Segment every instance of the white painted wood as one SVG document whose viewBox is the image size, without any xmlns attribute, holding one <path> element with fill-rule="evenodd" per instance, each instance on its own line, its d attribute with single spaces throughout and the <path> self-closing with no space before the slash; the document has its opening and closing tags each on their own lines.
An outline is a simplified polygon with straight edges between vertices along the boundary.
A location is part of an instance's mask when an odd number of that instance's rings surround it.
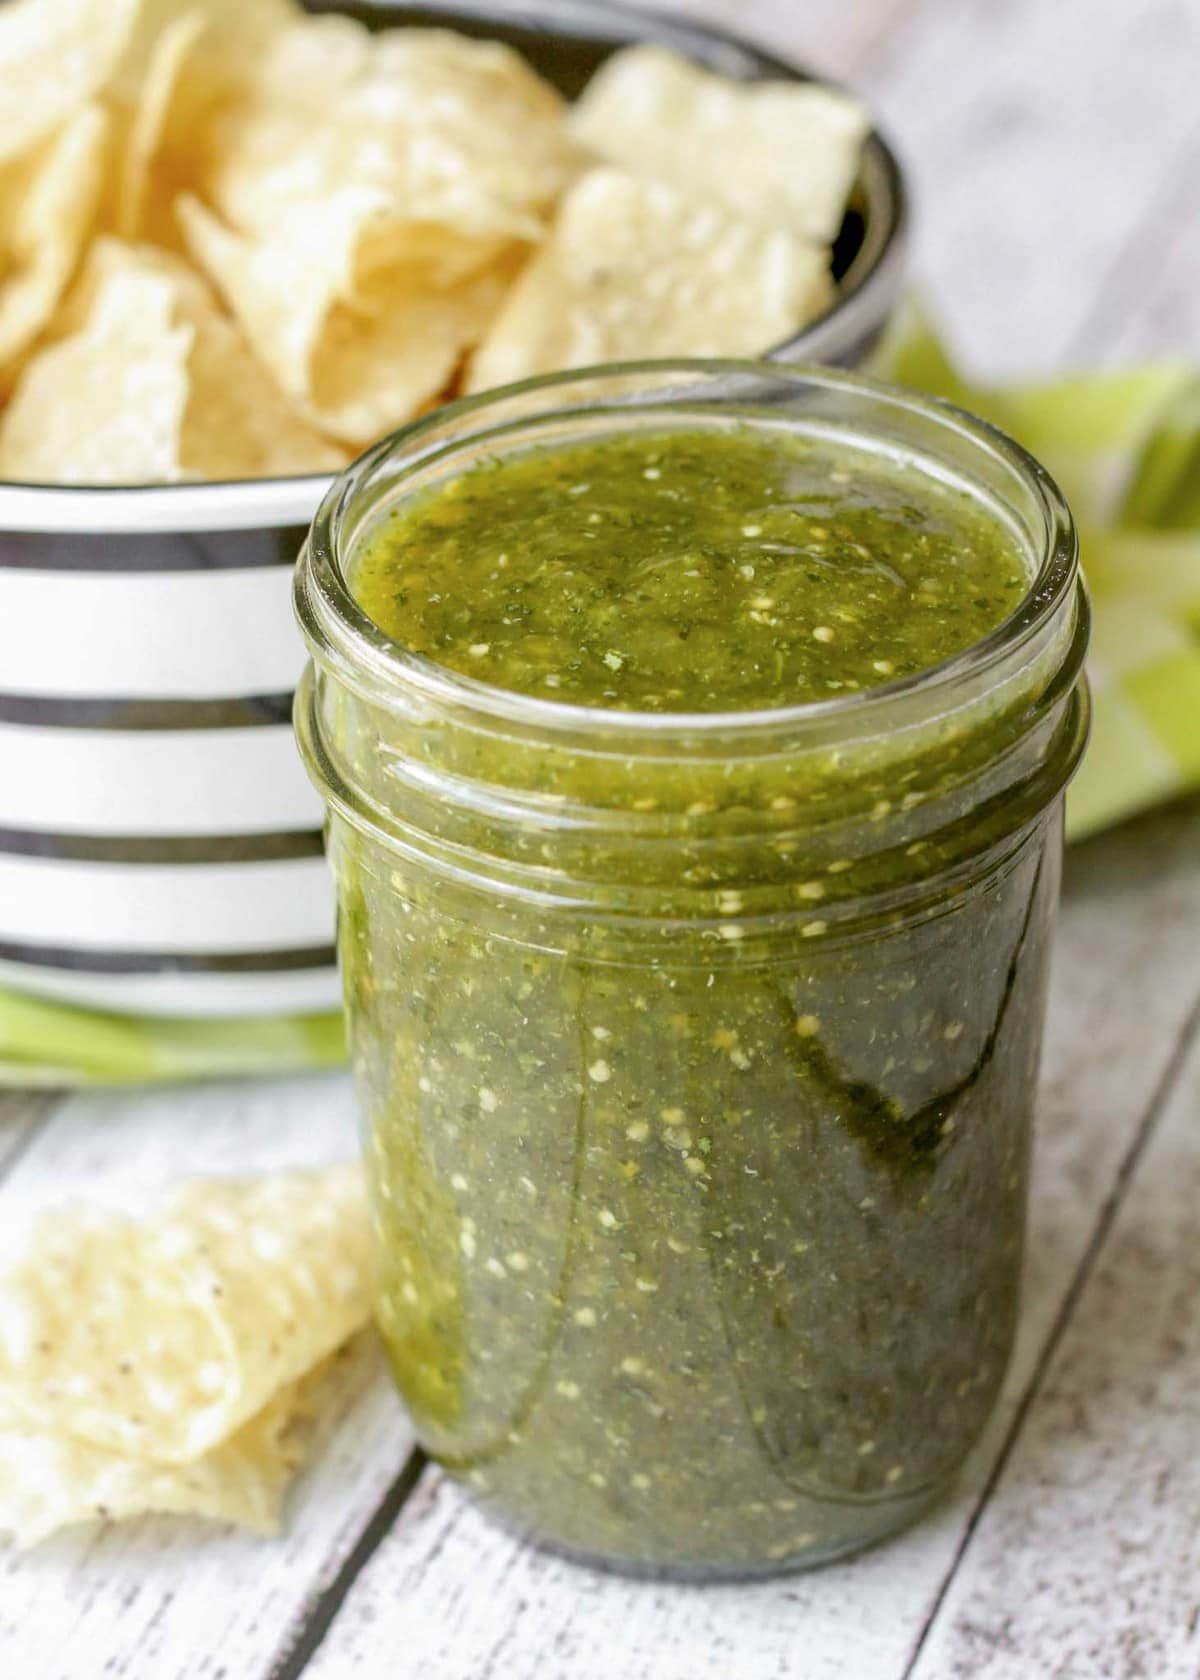
<svg viewBox="0 0 1200 1680">
<path fill-rule="evenodd" d="M 912 173 L 917 204 L 916 269 L 944 325 L 969 362 L 987 375 L 1049 370 L 1080 350 L 1078 335 L 1099 285 L 1129 246 L 1147 209 L 1197 133 L 1195 68 L 1200 59 L 1200 7 L 1192 0 L 1127 0 L 1102 7 L 1086 0 L 927 0 L 909 28 L 870 66 L 864 80 Z"/>
<path fill-rule="evenodd" d="M 410 1432 L 372 1346 L 348 1370 L 316 1447 L 310 1471 L 301 1477 L 289 1503 L 287 1536 L 266 1541 L 185 1520 L 154 1519 L 105 1530 L 86 1528 L 53 1540 L 26 1557 L 0 1550 L 0 1673 L 10 1680 L 91 1680 L 105 1671 L 127 1680 L 248 1680 L 265 1672 L 310 1595 L 334 1574 L 409 1454 Z M 215 1085 L 176 1092 L 117 1093 L 65 1100 L 17 1162 L 0 1192 L 0 1236 L 15 1247 L 38 1208 L 76 1197 L 137 1213 L 151 1205 L 177 1178 L 314 1166 L 353 1154 L 357 1137 L 348 1081 L 339 1075 L 300 1080 Z"/>
<path fill-rule="evenodd" d="M 1025 1308 L 1011 1380 L 993 1426 L 950 1502 L 912 1533 L 856 1561 L 785 1581 L 732 1588 L 672 1588 L 596 1575 L 519 1547 L 490 1528 L 458 1491 L 434 1472 L 360 1576 L 331 1635 L 307 1672 L 316 1680 L 370 1675 L 401 1640 L 411 1666 L 400 1673 L 449 1680 L 558 1680 L 726 1680 L 732 1673 L 813 1680 L 898 1680 L 943 1581 L 1122 1160 L 1200 991 L 1200 811 L 1161 816 L 1082 848 L 1071 858 L 1057 954 L 1035 1168 Z M 1164 1671 L 1153 1680 L 1185 1680 L 1185 1671 Z"/>
<path fill-rule="evenodd" d="M 1200 350 L 1200 210 L 1200 132 L 1147 208 L 1139 233 L 1093 300 L 1084 329 L 1087 359 L 1115 365 L 1148 358 L 1181 357 L 1194 363 Z"/>
<path fill-rule="evenodd" d="M 978 1527 L 934 1632 L 914 1671 L 914 1680 L 1027 1680 L 1031 1676 L 1071 1676 L 1071 1680 L 1194 1677 L 1200 1670 L 1200 1249 L 1196 1242 L 1200 1179 L 1200 1037 L 1193 1035 L 1190 1061 L 1140 1164 L 1004 1476 Z"/>
<path fill-rule="evenodd" d="M 898 29 L 914 6 L 912 0 L 812 0 L 751 0 L 747 5 L 735 0 L 678 0 L 661 8 L 748 35 L 762 44 L 826 74 L 842 78 L 860 76 L 889 34 Z"/>
<path fill-rule="evenodd" d="M 8 1176 L 0 1193 L 5 1213 L 0 1241 L 22 1241 L 27 1222 L 43 1207 L 78 1198 L 135 1214 L 145 1211 L 180 1178 L 194 1174 L 214 1176 L 314 1167 L 354 1155 L 358 1130 L 348 1078 L 340 1073 L 273 1081 L 230 1081 L 182 1088 L 122 1089 L 63 1097 L 44 1122 L 39 1137 Z"/>
</svg>

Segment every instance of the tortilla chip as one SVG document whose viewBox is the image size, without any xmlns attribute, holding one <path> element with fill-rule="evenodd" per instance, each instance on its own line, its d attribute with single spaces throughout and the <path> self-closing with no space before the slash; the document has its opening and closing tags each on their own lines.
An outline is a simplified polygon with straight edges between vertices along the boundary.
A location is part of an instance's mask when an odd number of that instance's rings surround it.
<svg viewBox="0 0 1200 1680">
<path fill-rule="evenodd" d="M 837 236 L 871 122 L 868 111 L 849 94 L 817 84 L 773 82 L 741 84 L 703 70 L 667 48 L 647 44 L 621 50 L 601 68 L 576 105 L 571 118 L 574 135 L 597 156 L 633 172 L 673 184 L 678 190 L 720 200 L 731 212 L 827 245 Z"/>
<path fill-rule="evenodd" d="M 717 206 L 681 196 L 669 187 L 603 168 L 584 176 L 564 199 L 553 233 L 528 263 L 470 364 L 467 389 L 477 391 L 551 370 L 646 357 L 761 354 L 826 308 L 832 294 L 826 251 L 782 230 L 770 230 L 732 217 Z"/>
<path fill-rule="evenodd" d="M 272 41 L 304 15 L 293 0 L 145 0 L 126 52 L 113 77 L 110 93 L 128 134 L 110 225 L 125 237 L 147 237 L 176 250 L 181 243 L 172 205 L 181 192 L 198 191 L 209 170 L 213 125 L 228 109 L 237 109 L 252 93 L 258 68 Z"/>
<path fill-rule="evenodd" d="M 84 331 L 41 350 L 27 362 L 10 403 L 0 419 L 0 476 L 16 481 L 97 484 L 179 480 L 178 441 L 188 397 L 187 364 L 194 336 L 191 326 L 173 324 L 174 298 L 169 282 L 151 275 L 116 275 L 104 286 Z"/>
<path fill-rule="evenodd" d="M 177 16 L 155 39 L 122 145 L 122 154 L 115 184 L 114 227 L 123 239 L 139 238 L 146 222 L 153 166 L 164 140 L 171 108 L 179 90 L 187 63 L 205 32 L 206 21 L 202 11 L 192 10 Z M 169 238 L 174 224 L 160 213 L 158 233 L 164 223 Z M 178 191 L 178 182 L 171 182 L 170 198 Z"/>
<path fill-rule="evenodd" d="M 179 209 L 193 253 L 233 308 L 248 342 L 278 383 L 320 429 L 351 445 L 364 445 L 416 415 L 445 389 L 467 350 L 481 338 L 511 278 L 512 265 L 495 259 L 481 272 L 469 272 L 494 245 L 459 241 L 435 228 L 411 229 L 389 222 L 377 197 L 349 188 L 316 204 L 296 207 L 269 235 L 252 241 L 224 225 L 193 199 Z M 447 274 L 466 269 L 468 278 L 447 286 Z"/>
<path fill-rule="evenodd" d="M 377 1340 L 369 1330 L 356 1336 L 293 1384 L 287 1385 L 231 1436 L 188 1464 L 166 1465 L 108 1451 L 76 1439 L 0 1420 L 0 1537 L 9 1534 L 19 1548 L 29 1548 L 60 1529 L 84 1523 L 129 1519 L 152 1514 L 195 1516 L 269 1535 L 278 1534 L 290 1481 L 346 1408 L 369 1384 L 385 1374 Z"/>
<path fill-rule="evenodd" d="M 128 44 L 142 0 L 11 0 L 0 8 L 0 162 L 21 155 L 77 114 L 107 83 Z"/>
<path fill-rule="evenodd" d="M 205 310 L 215 311 L 218 307 L 215 295 L 202 275 L 176 254 L 145 244 L 133 244 L 102 234 L 92 242 L 81 270 L 64 300 L 52 324 L 51 336 L 61 339 L 83 331 L 93 316 L 101 294 L 113 276 L 149 276 L 165 282 L 172 288 L 177 308 L 191 324 Z"/>
<path fill-rule="evenodd" d="M 232 1436 L 192 1462 L 172 1466 L 111 1452 L 82 1439 L 35 1429 L 0 1429 L 0 1534 L 9 1533 L 20 1548 L 31 1547 L 61 1528 L 89 1521 L 123 1519 L 153 1512 L 195 1515 L 269 1534 L 278 1532 L 284 1493 L 303 1456 L 302 1442 L 292 1426 L 313 1378 L 307 1378 L 285 1388 Z"/>
<path fill-rule="evenodd" d="M 568 132 L 564 102 L 508 48 L 435 31 L 405 30 L 373 35 L 345 19 L 317 19 L 281 34 L 262 59 L 253 96 L 215 125 L 212 171 L 203 191 L 230 224 L 245 234 L 267 234 L 296 210 L 350 189 L 373 195 L 382 213 L 409 224 L 438 224 L 469 239 L 537 239 L 550 206 L 580 165 L 580 154 Z"/>
<path fill-rule="evenodd" d="M 96 104 L 85 106 L 63 129 L 27 156 L 0 167 L 0 388 L 15 362 L 51 319 L 77 264 L 97 210 L 107 162 L 110 124 L 103 107 Z"/>
<path fill-rule="evenodd" d="M 377 37 L 374 80 L 364 91 L 359 108 L 368 119 L 376 115 L 389 127 L 415 125 L 430 177 L 473 173 L 490 195 L 515 211 L 544 215 L 583 166 L 584 156 L 570 134 L 564 100 L 514 50 L 498 42 L 474 41 L 447 31 L 393 31 Z"/>
<path fill-rule="evenodd" d="M 337 13 L 310 17 L 295 11 L 283 28 L 273 31 L 253 67 L 247 88 L 254 105 L 260 109 L 276 105 L 307 107 L 313 116 L 316 95 L 323 95 L 322 105 L 338 100 L 343 90 L 368 72 L 375 34 L 359 21 Z M 226 0 L 227 4 L 237 5 L 238 0 Z"/>
<path fill-rule="evenodd" d="M 169 277 L 175 289 L 177 316 L 196 329 L 188 364 L 190 390 L 179 443 L 179 464 L 188 477 L 209 480 L 331 472 L 348 463 L 348 454 L 312 427 L 254 356 L 235 324 L 223 314 L 207 282 L 187 263 L 168 252 L 144 246 L 131 247 L 114 240 L 100 240 L 71 302 L 85 297 L 113 269 L 148 269 Z"/>
<path fill-rule="evenodd" d="M 203 25 L 203 46 L 196 65 L 197 74 L 211 87 L 218 84 L 223 93 L 252 84 L 260 57 L 275 36 L 305 16 L 297 0 L 140 0 L 134 26 L 110 80 L 113 94 L 131 105 L 138 100 L 155 58 L 160 54 L 163 35 L 174 31 L 184 17 L 198 15 Z"/>
<path fill-rule="evenodd" d="M 349 454 L 319 433 L 295 408 L 253 356 L 237 328 L 214 312 L 199 323 L 189 363 L 192 396 L 185 413 L 180 443 L 180 458 L 189 476 L 210 481 L 334 472 L 349 463 Z"/>
<path fill-rule="evenodd" d="M 53 326 L 61 341 L 47 346 L 28 364 L 8 412 L 0 418 L 0 473 L 29 480 L 104 483 L 231 479 L 334 471 L 348 456 L 311 426 L 261 367 L 200 276 L 171 253 L 106 238 L 98 241 Z"/>
<path fill-rule="evenodd" d="M 0 1289 L 0 1411 L 22 1431 L 64 1435 L 111 1453 L 169 1465 L 193 1462 L 236 1433 L 277 1395 L 363 1327 L 368 1318 L 367 1221 L 361 1173 L 356 1166 L 254 1181 L 195 1182 L 164 1211 L 143 1224 L 110 1214 L 64 1213 L 44 1216 L 25 1258 Z"/>
</svg>

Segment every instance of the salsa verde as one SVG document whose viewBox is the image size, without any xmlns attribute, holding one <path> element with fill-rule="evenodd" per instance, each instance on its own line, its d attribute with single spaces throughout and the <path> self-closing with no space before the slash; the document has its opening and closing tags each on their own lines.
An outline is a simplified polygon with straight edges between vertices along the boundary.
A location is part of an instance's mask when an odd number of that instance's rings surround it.
<svg viewBox="0 0 1200 1680">
<path fill-rule="evenodd" d="M 483 732 L 422 703 L 388 713 L 326 683 L 322 746 L 380 821 L 334 816 L 329 834 L 341 905 L 339 939 L 373 1203 L 379 1325 L 424 1445 L 502 1517 L 542 1540 L 623 1566 L 725 1574 L 817 1562 L 892 1531 L 935 1498 L 980 1433 L 1008 1361 L 1017 1307 L 1033 1090 L 1043 1014 L 1047 942 L 1057 885 L 1058 795 L 1079 728 L 1038 714 L 1047 677 L 844 749 L 796 745 L 785 727 L 761 749 L 724 746 L 641 756 L 620 732 L 619 716 L 760 712 L 899 684 L 991 636 L 1029 592 L 1033 559 L 994 507 L 941 476 L 843 443 L 749 425 L 639 429 L 492 456 L 400 501 L 359 539 L 346 571 L 357 602 L 399 649 L 508 693 L 554 700 L 617 722 L 552 749 L 502 720 Z"/>
<path fill-rule="evenodd" d="M 483 462 L 390 513 L 356 561 L 352 585 L 366 612 L 400 644 L 456 671 L 510 690 L 584 705 L 653 712 L 765 709 L 853 692 L 920 672 L 978 641 L 1013 610 L 1029 587 L 1028 567 L 1011 533 L 962 491 L 926 477 L 916 497 L 910 477 L 863 451 L 831 447 L 747 427 L 623 435 Z"/>
</svg>

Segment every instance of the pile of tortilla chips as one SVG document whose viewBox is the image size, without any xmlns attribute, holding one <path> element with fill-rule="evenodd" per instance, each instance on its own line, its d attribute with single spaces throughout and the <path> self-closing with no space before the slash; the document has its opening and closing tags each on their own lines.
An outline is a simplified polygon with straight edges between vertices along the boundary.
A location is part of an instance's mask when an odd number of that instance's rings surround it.
<svg viewBox="0 0 1200 1680">
<path fill-rule="evenodd" d="M 252 1181 L 196 1181 L 147 1222 L 86 1210 L 44 1214 L 22 1259 L 0 1283 L 0 1531 L 29 1546 L 65 1525 L 149 1512 L 192 1513 L 270 1533 L 277 1527 L 287 1484 L 304 1455 L 307 1428 L 329 1376 L 330 1360 L 368 1321 L 367 1218 L 360 1171 L 350 1166 Z"/>
<path fill-rule="evenodd" d="M 73 483 L 177 482 L 330 471 L 381 435 L 450 396 L 552 369 L 626 357 L 757 354 L 787 337 L 833 301 L 830 255 L 869 125 L 864 109 L 844 94 L 814 85 L 727 82 L 655 46 L 635 46 L 610 59 L 572 110 L 512 49 L 432 29 L 371 31 L 344 16 L 310 17 L 295 0 L 8 0 L 0 9 L 0 479 Z"/>
</svg>

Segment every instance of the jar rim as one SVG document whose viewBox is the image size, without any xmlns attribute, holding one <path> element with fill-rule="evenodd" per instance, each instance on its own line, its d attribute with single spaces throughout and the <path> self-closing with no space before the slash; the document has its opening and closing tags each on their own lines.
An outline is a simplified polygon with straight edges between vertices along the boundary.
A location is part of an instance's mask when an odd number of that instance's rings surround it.
<svg viewBox="0 0 1200 1680">
<path fill-rule="evenodd" d="M 821 367 L 752 359 L 674 358 L 605 364 L 544 375 L 446 404 L 385 437 L 336 478 L 315 515 L 297 585 L 297 613 L 307 639 L 353 688 L 385 702 L 389 689 L 549 737 L 621 735 L 634 753 L 738 740 L 750 747 L 782 731 L 791 737 L 846 732 L 859 738 L 894 728 L 900 715 L 943 697 L 951 708 L 960 689 L 985 683 L 990 673 L 1023 663 L 1022 656 L 1055 621 L 1066 600 L 1081 591 L 1076 526 L 1062 491 L 1040 463 L 1002 430 L 950 403 L 874 377 Z M 664 379 L 716 381 L 705 401 L 720 399 L 720 381 L 731 386 L 728 416 L 736 419 L 756 387 L 800 397 L 805 391 L 848 399 L 866 411 L 924 422 L 1008 473 L 1037 510 L 1039 550 L 1027 590 L 1012 612 L 980 639 L 930 667 L 863 690 L 771 708 L 691 712 L 649 712 L 592 706 L 506 689 L 442 665 L 389 637 L 360 607 L 346 576 L 343 529 L 360 495 L 388 465 L 398 469 L 397 487 L 424 468 L 492 435 L 487 423 L 515 410 L 510 425 L 549 417 L 590 419 L 606 392 L 624 400 L 600 408 L 617 416 L 644 379 L 646 394 L 669 402 L 674 393 Z M 1062 673 L 1070 682 L 1082 661 L 1082 638 L 1074 637 L 1073 671 Z M 686 424 L 686 403 L 673 423 Z"/>
</svg>

